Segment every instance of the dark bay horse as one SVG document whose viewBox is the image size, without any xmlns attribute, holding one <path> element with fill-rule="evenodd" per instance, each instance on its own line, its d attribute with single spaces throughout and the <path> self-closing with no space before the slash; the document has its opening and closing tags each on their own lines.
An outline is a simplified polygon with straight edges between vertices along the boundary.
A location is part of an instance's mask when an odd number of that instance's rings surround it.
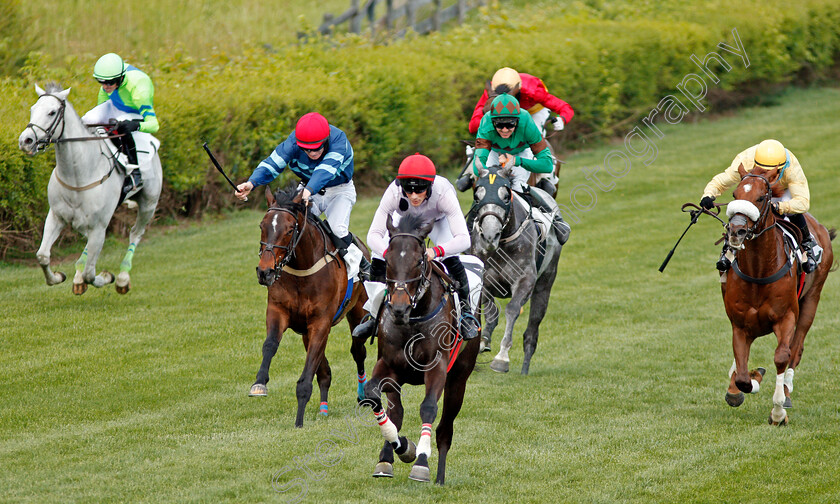
<svg viewBox="0 0 840 504">
<path fill-rule="evenodd" d="M 254 384 L 250 391 L 249 396 L 266 396 L 269 377 L 269 366 L 285 330 L 289 328 L 301 335 L 307 354 L 306 361 L 296 389 L 298 405 L 295 427 L 302 427 L 305 407 L 311 397 L 313 376 L 317 374 L 321 397 L 320 415 L 327 415 L 328 390 L 331 382 L 331 370 L 325 352 L 330 329 L 346 315 L 351 331 L 358 324 L 365 313 L 363 306 L 367 296 L 360 281 L 348 288 L 347 268 L 338 256 L 334 245 L 318 222 L 301 201 L 301 195 L 291 190 L 279 191 L 274 196 L 267 187 L 266 196 L 269 207 L 260 225 L 261 233 L 260 261 L 257 272 L 259 283 L 268 287 L 268 296 L 266 316 L 266 339 L 262 348 L 263 359 Z M 347 335 L 347 340 L 352 340 L 351 353 L 356 364 L 359 381 L 357 394 L 360 401 L 363 397 L 365 349 L 363 340 L 354 339 Z M 368 256 L 367 247 L 357 239 L 356 244 Z"/>
<path fill-rule="evenodd" d="M 385 439 L 373 477 L 393 477 L 394 451 L 404 463 L 414 462 L 409 479 L 426 482 L 430 481 L 429 460 L 431 453 L 431 427 L 436 417 L 440 396 L 444 395 L 443 410 L 436 431 L 436 441 L 439 457 L 436 484 L 444 484 L 446 457 L 453 437 L 453 423 L 462 406 L 467 381 L 475 365 L 479 344 L 479 337 L 464 342 L 457 333 L 459 324 L 452 292 L 444 283 L 442 269 L 426 257 L 424 240 L 435 223 L 421 223 L 415 216 L 406 216 L 395 227 L 389 217 L 387 223 L 390 239 L 386 260 L 387 265 L 386 276 L 388 295 L 379 323 L 378 336 L 378 358 L 365 389 L 365 402 L 371 405 Z M 399 433 L 403 420 L 403 406 L 401 400 L 401 386 L 405 384 L 425 385 L 426 395 L 420 406 L 421 432 L 417 445 Z M 381 401 L 381 392 L 387 392 L 388 405 L 386 413 Z"/>
<path fill-rule="evenodd" d="M 523 336 L 524 357 L 521 373 L 527 375 L 537 344 L 540 324 L 546 313 L 551 289 L 555 280 L 562 245 L 558 241 L 549 221 L 544 226 L 541 236 L 538 232 L 538 223 L 526 207 L 519 203 L 524 201 L 511 190 L 511 171 L 492 166 L 480 169 L 474 192 L 474 201 L 470 216 L 470 231 L 473 253 L 484 262 L 485 268 L 481 304 L 486 323 L 482 351 L 489 348 L 493 331 L 498 323 L 500 311 L 494 298 L 510 298 L 505 310 L 506 323 L 504 335 L 499 352 L 491 363 L 490 368 L 498 372 L 508 372 L 514 325 L 525 303 L 531 301 L 528 324 Z"/>
<path fill-rule="evenodd" d="M 783 239 L 781 220 L 771 210 L 771 196 L 780 194 L 782 188 L 776 184 L 779 176 L 778 170 L 765 170 L 757 166 L 748 174 L 742 165 L 739 169 L 742 180 L 733 193 L 735 200 L 728 205 L 727 214 L 729 218 L 726 238 L 730 247 L 736 251 L 736 257 L 721 286 L 726 312 L 732 324 L 734 358 L 726 400 L 730 406 L 737 407 L 744 401 L 744 392 L 757 392 L 764 372 L 748 371 L 748 361 L 751 343 L 758 337 L 773 332 L 778 341 L 774 356 L 776 379 L 769 424 L 784 425 L 788 422 L 787 408 L 791 407 L 790 394 L 793 388 L 793 373 L 801 358 L 805 337 L 814 319 L 822 289 L 833 262 L 831 241 L 836 235 L 835 229 L 827 230 L 810 215 L 806 215 L 810 230 L 824 251 L 823 260 L 814 272 L 803 277 L 797 270 L 791 251 Z"/>
</svg>

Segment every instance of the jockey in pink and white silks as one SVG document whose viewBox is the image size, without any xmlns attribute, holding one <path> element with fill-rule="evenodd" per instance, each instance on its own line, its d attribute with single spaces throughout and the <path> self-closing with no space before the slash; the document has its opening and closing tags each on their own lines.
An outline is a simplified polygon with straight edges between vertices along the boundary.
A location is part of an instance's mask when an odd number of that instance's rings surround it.
<svg viewBox="0 0 840 504">
<path fill-rule="evenodd" d="M 461 312 L 461 333 L 465 340 L 477 337 L 478 323 L 472 312 L 469 302 L 469 286 L 465 269 L 458 255 L 469 249 L 471 242 L 465 219 L 461 210 L 455 190 L 449 181 L 437 175 L 433 162 L 427 157 L 418 153 L 405 158 L 400 165 L 396 180 L 387 187 L 373 220 L 366 239 L 372 254 L 370 282 L 365 283 L 370 298 L 365 307 L 369 312 L 363 321 L 353 332 L 353 337 L 368 338 L 376 328 L 376 320 L 384 298 L 386 267 L 385 257 L 389 241 L 389 235 L 386 224 L 389 215 L 396 226 L 401 217 L 409 215 L 419 216 L 426 222 L 435 222 L 429 237 L 436 245 L 426 249 L 427 259 L 440 259 L 447 269 L 449 274 L 460 286 L 458 290 Z"/>
<path fill-rule="evenodd" d="M 363 276 L 367 276 L 370 266 L 359 248 L 354 244 L 349 229 L 350 212 L 356 201 L 356 191 L 352 179 L 354 171 L 354 153 L 346 134 L 340 129 L 332 125 L 320 113 L 310 112 L 300 118 L 295 129 L 253 172 L 248 181 L 237 185 L 236 197 L 243 200 L 257 186 L 270 183 L 287 167 L 301 179 L 303 201 L 312 205 L 315 216 L 324 213 L 332 231 L 344 246 L 339 248 L 339 254 L 347 262 L 350 272 L 358 265 Z"/>
</svg>

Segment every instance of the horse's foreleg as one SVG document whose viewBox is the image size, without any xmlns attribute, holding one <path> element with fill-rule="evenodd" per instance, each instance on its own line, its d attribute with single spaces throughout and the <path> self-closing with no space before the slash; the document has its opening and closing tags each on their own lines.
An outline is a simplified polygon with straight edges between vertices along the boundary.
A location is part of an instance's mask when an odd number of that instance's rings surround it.
<svg viewBox="0 0 840 504">
<path fill-rule="evenodd" d="M 500 345 L 500 350 L 490 365 L 491 369 L 498 372 L 505 373 L 509 371 L 509 351 L 512 345 L 512 336 L 515 323 L 518 318 L 525 303 L 533 290 L 534 280 L 527 281 L 523 280 L 513 287 L 513 294 L 510 301 L 505 309 L 505 333 Z"/>
<path fill-rule="evenodd" d="M 459 365 L 456 360 L 456 364 L 448 375 L 446 381 L 441 418 L 436 429 L 436 443 L 439 455 L 438 467 L 435 483 L 441 485 L 445 484 L 445 469 L 446 459 L 453 437 L 454 420 L 462 407 L 467 380 L 475 364 L 465 365 Z"/>
<path fill-rule="evenodd" d="M 373 368 L 371 375 L 364 388 L 365 398 L 362 404 L 370 406 L 378 424 L 385 442 L 379 456 L 379 461 L 376 466 L 373 477 L 393 477 L 394 452 L 396 451 L 402 461 L 408 463 L 414 460 L 415 454 L 415 445 L 405 437 L 399 435 L 403 417 L 403 409 L 401 401 L 401 388 L 393 371 L 380 359 Z M 387 392 L 389 401 L 387 409 L 382 405 L 381 398 L 383 392 Z"/>
<path fill-rule="evenodd" d="M 367 381 L 365 370 L 366 349 L 365 344 L 366 340 L 359 338 L 351 338 L 351 348 L 350 352 L 357 367 L 357 399 L 360 403 L 365 397 L 364 387 Z M 347 315 L 348 321 L 351 331 L 358 325 L 366 312 L 363 308 L 363 304 L 360 300 Z"/>
<path fill-rule="evenodd" d="M 83 294 L 87 287 L 81 287 L 85 284 L 90 284 L 98 288 L 113 282 L 115 278 L 113 274 L 105 270 L 101 271 L 97 276 L 96 269 L 96 264 L 103 247 L 106 233 L 106 229 L 104 226 L 90 231 L 88 235 L 88 241 L 85 248 L 87 254 L 87 258 L 82 271 L 77 273 L 74 279 L 74 294 Z"/>
<path fill-rule="evenodd" d="M 539 332 L 539 327 L 544 317 L 547 310 L 551 290 L 556 274 L 556 266 L 547 270 L 537 281 L 531 299 L 528 324 L 523 335 L 523 348 L 524 354 L 523 363 L 521 371 L 521 375 L 527 375 L 529 372 L 530 363 L 538 342 Z"/>
<path fill-rule="evenodd" d="M 425 377 L 426 395 L 420 406 L 420 416 L 422 424 L 419 441 L 417 445 L 417 459 L 410 472 L 409 478 L 417 481 L 430 482 L 430 473 L 428 461 L 431 454 L 431 439 L 432 425 L 437 417 L 438 403 L 446 382 L 446 372 L 442 364 L 435 369 L 426 372 Z"/>
<path fill-rule="evenodd" d="M 500 309 L 495 298 L 483 289 L 481 296 L 482 311 L 485 321 L 482 331 L 482 339 L 480 352 L 489 351 L 492 339 L 492 334 L 498 324 L 500 313 Z"/>
<path fill-rule="evenodd" d="M 66 279 L 66 275 L 61 272 L 57 272 L 53 273 L 50 266 L 51 252 L 51 248 L 65 226 L 55 215 L 52 210 L 50 210 L 45 221 L 42 241 L 36 255 L 38 261 L 42 269 L 48 286 L 55 285 L 62 282 Z"/>
<path fill-rule="evenodd" d="M 316 369 L 320 367 L 323 360 L 330 327 L 330 320 L 328 317 L 324 320 L 313 321 L 308 328 L 305 336 L 306 358 L 303 371 L 297 383 L 296 392 L 298 406 L 295 424 L 296 427 L 302 427 L 305 408 L 310 399 L 312 391 L 312 383 Z M 325 392 L 322 391 L 322 398 L 326 398 Z"/>
<path fill-rule="evenodd" d="M 732 340 L 734 359 L 733 365 L 729 372 L 730 378 L 729 386 L 725 397 L 727 404 L 733 407 L 740 406 L 744 400 L 744 393 L 753 393 L 753 384 L 748 372 L 748 361 L 752 339 L 748 337 L 745 331 L 733 325 L 732 329 L 733 333 Z"/>
<path fill-rule="evenodd" d="M 328 392 L 331 382 L 331 369 L 326 356 L 324 356 L 321 364 L 316 373 L 318 381 L 321 401 L 319 408 L 319 415 L 328 416 Z"/>
<path fill-rule="evenodd" d="M 773 405 L 768 422 L 773 425 L 785 425 L 788 421 L 787 414 L 784 408 L 786 400 L 789 396 L 789 392 L 785 388 L 785 380 L 787 368 L 791 360 L 791 351 L 790 344 L 794 334 L 796 326 L 796 315 L 793 311 L 789 311 L 785 317 L 774 326 L 773 330 L 777 337 L 778 344 L 774 353 L 774 363 L 777 371 L 776 378 L 776 384 L 773 396 Z M 791 386 L 792 384 L 792 374 L 791 376 Z"/>
<path fill-rule="evenodd" d="M 266 333 L 267 335 L 262 348 L 262 362 L 257 374 L 255 382 L 250 389 L 249 396 L 256 397 L 265 397 L 267 394 L 267 384 L 269 380 L 269 370 L 271 362 L 277 350 L 285 330 L 288 326 L 288 318 L 287 314 L 276 307 L 269 302 L 266 314 Z"/>
</svg>

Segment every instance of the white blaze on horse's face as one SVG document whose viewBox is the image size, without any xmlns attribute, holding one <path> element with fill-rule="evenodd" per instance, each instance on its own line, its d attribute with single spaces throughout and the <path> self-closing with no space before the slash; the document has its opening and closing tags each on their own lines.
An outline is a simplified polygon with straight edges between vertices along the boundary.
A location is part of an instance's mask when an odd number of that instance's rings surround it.
<svg viewBox="0 0 840 504">
<path fill-rule="evenodd" d="M 278 216 L 275 214 L 273 217 L 272 223 L 272 227 L 275 234 L 276 234 L 277 230 L 277 224 Z"/>
<path fill-rule="evenodd" d="M 749 193 L 751 191 L 752 187 L 752 185 L 750 184 L 746 184 L 744 187 L 744 192 Z"/>
</svg>

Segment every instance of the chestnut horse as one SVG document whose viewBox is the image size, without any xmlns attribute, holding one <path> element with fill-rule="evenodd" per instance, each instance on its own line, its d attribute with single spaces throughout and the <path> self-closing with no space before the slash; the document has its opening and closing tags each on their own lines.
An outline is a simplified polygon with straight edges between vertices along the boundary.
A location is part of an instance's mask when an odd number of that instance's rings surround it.
<svg viewBox="0 0 840 504">
<path fill-rule="evenodd" d="M 365 403 L 371 405 L 385 440 L 373 477 L 393 477 L 394 451 L 404 463 L 415 462 L 408 477 L 412 480 L 430 482 L 429 460 L 431 453 L 431 426 L 436 418 L 439 398 L 444 395 L 443 410 L 436 431 L 436 441 L 439 458 L 435 483 L 444 485 L 446 457 L 453 437 L 453 423 L 462 406 L 467 381 L 475 365 L 480 339 L 475 338 L 463 344 L 458 332 L 458 318 L 452 291 L 444 282 L 441 266 L 427 258 L 424 241 L 435 222 L 421 223 L 417 216 L 405 216 L 395 228 L 389 216 L 387 223 L 390 238 L 386 260 L 386 277 L 388 296 L 379 321 L 378 338 L 378 358 L 365 389 Z M 425 385 L 426 395 L 420 406 L 421 432 L 417 445 L 399 434 L 403 419 L 403 408 L 400 394 L 402 384 Z M 389 403 L 386 414 L 381 402 L 381 392 L 386 392 Z"/>
<path fill-rule="evenodd" d="M 261 235 L 260 262 L 256 270 L 259 283 L 268 287 L 266 322 L 267 336 L 262 348 L 263 360 L 249 395 L 258 397 L 266 396 L 270 364 L 285 330 L 289 328 L 301 335 L 307 355 L 303 371 L 297 383 L 296 391 L 298 406 L 295 427 L 302 427 L 304 411 L 312 392 L 313 375 L 317 374 L 321 398 L 319 413 L 326 416 L 328 411 L 328 391 L 331 381 L 331 370 L 325 352 L 330 329 L 346 315 L 351 331 L 358 324 L 365 313 L 363 306 L 368 297 L 360 281 L 349 286 L 346 265 L 337 256 L 336 248 L 320 225 L 317 217 L 311 214 L 301 201 L 301 194 L 291 190 L 279 191 L 274 196 L 267 187 L 266 196 L 269 207 L 260 225 Z M 359 382 L 357 390 L 358 400 L 362 399 L 365 380 L 364 364 L 366 353 L 363 340 L 348 337 L 352 341 L 351 353 L 356 364 Z M 356 244 L 368 256 L 367 247 L 357 239 Z"/>
<path fill-rule="evenodd" d="M 748 371 L 749 347 L 757 337 L 774 332 L 778 341 L 774 356 L 776 371 L 775 389 L 769 423 L 775 425 L 785 425 L 789 421 L 785 408 L 791 407 L 790 394 L 793 388 L 793 373 L 801 358 L 805 337 L 814 319 L 823 286 L 833 262 L 831 241 L 836 235 L 835 229 L 827 230 L 810 215 L 806 215 L 810 230 L 824 251 L 823 260 L 814 272 L 803 277 L 797 270 L 793 256 L 783 237 L 781 221 L 771 210 L 771 197 L 780 195 L 782 188 L 776 184 L 779 176 L 779 170 L 766 170 L 756 167 L 748 174 L 742 165 L 738 168 L 742 179 L 734 192 L 734 201 L 728 204 L 727 213 L 729 220 L 726 238 L 730 247 L 738 252 L 721 286 L 726 312 L 732 324 L 734 358 L 726 400 L 730 406 L 737 407 L 744 401 L 744 392 L 753 393 L 758 391 L 764 369 Z"/>
</svg>

